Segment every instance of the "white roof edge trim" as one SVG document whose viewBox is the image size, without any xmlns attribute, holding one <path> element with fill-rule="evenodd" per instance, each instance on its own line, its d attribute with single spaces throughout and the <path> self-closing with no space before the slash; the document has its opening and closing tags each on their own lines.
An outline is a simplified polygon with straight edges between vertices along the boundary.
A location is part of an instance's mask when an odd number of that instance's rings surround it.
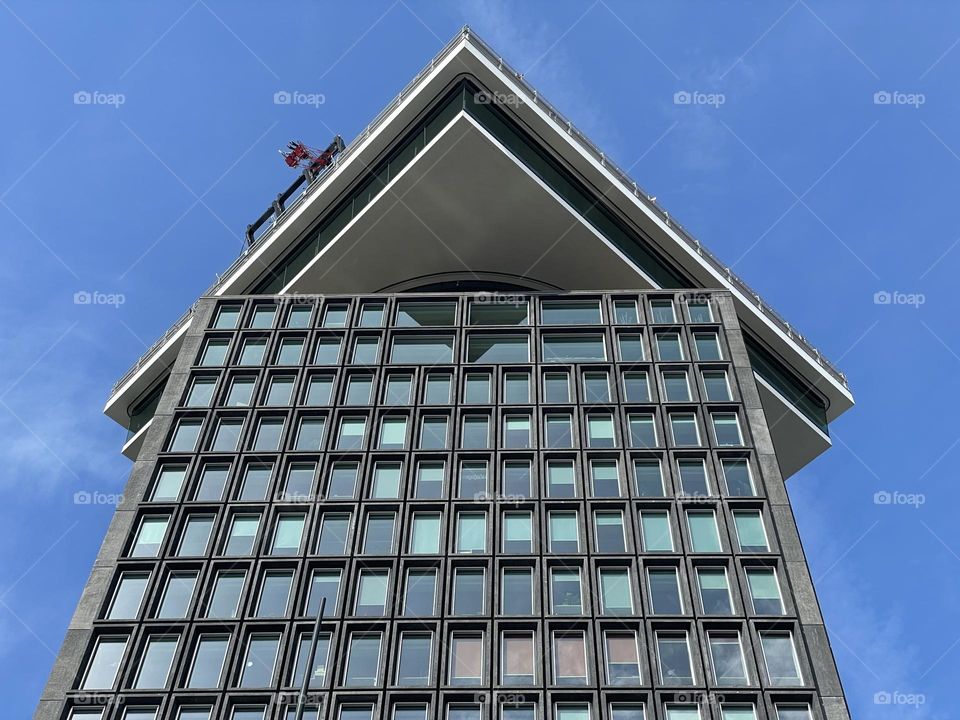
<svg viewBox="0 0 960 720">
<path fill-rule="evenodd" d="M 795 404 L 786 399 L 780 392 L 758 374 L 754 371 L 755 380 L 772 394 L 786 406 L 788 410 L 798 417 L 811 430 L 823 439 L 827 444 L 832 446 L 832 439 L 818 427 L 811 422 L 803 413 L 799 411 Z"/>
</svg>

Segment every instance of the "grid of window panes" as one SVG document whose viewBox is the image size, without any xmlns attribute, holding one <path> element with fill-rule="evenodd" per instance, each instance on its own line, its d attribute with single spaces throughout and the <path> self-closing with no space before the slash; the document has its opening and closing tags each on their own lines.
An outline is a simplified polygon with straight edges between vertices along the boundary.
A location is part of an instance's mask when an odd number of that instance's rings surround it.
<svg viewBox="0 0 960 720">
<path fill-rule="evenodd" d="M 598 720 L 821 717 L 755 456 L 718 307 L 709 295 L 612 294 L 325 297 L 312 302 L 253 297 L 217 300 L 190 364 L 190 374 L 100 615 L 76 692 L 124 698 L 123 703 L 75 706 L 76 718 L 292 718 L 291 699 L 307 670 L 320 717 L 344 720 L 447 718 Z M 321 597 L 327 600 L 314 668 L 306 668 L 310 635 Z M 699 700 L 695 690 L 727 697 L 720 706 Z"/>
</svg>

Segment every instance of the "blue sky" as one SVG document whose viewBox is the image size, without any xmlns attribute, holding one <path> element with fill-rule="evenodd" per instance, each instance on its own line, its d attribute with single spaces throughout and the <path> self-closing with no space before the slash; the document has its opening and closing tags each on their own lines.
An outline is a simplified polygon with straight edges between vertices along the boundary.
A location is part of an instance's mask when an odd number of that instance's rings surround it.
<svg viewBox="0 0 960 720">
<path fill-rule="evenodd" d="M 111 515 L 109 504 L 76 505 L 75 492 L 120 493 L 130 467 L 119 451 L 126 432 L 99 412 L 112 384 L 240 252 L 243 229 L 293 177 L 275 151 L 293 137 L 325 147 L 333 130 L 354 137 L 464 23 L 471 25 L 644 187 L 848 374 L 858 405 L 830 427 L 835 447 L 789 481 L 791 497 L 851 708 L 859 718 L 945 718 L 955 716 L 955 669 L 960 661 L 960 629 L 951 622 L 959 605 L 960 535 L 955 518 L 960 431 L 954 417 L 960 373 L 960 330 L 955 276 L 960 266 L 960 122 L 960 6 L 950 2 L 592 2 L 448 2 L 260 3 L 205 0 L 131 3 L 0 0 L 0 82 L 5 100 L 0 119 L 0 211 L 4 300 L 0 308 L 0 549 L 0 686 L 7 717 L 28 717 L 33 709 Z M 323 95 L 317 106 L 274 105 L 273 94 L 285 90 Z M 75 304 L 78 291 L 122 295 L 122 304 Z M 874 704 L 877 692 L 920 694 L 921 704 Z M 895 503 L 877 502 L 881 492 L 898 493 Z M 75 102 L 75 93 L 95 93 L 90 103 Z M 695 102 L 674 101 L 685 91 Z"/>
</svg>

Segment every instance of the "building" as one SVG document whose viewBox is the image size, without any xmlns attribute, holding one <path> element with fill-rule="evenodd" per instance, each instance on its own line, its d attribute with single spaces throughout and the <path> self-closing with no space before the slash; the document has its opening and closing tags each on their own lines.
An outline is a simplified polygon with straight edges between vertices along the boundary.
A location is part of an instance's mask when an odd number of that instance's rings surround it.
<svg viewBox="0 0 960 720">
<path fill-rule="evenodd" d="M 251 246 L 114 388 L 105 412 L 131 430 L 123 452 L 136 463 L 34 717 L 38 720 L 293 719 L 320 599 L 326 598 L 305 716 L 339 720 L 836 720 L 849 715 L 783 482 L 830 446 L 827 424 L 853 404 L 844 376 L 659 207 L 468 29 L 464 29 L 324 172 L 285 193 L 250 230 Z"/>
</svg>

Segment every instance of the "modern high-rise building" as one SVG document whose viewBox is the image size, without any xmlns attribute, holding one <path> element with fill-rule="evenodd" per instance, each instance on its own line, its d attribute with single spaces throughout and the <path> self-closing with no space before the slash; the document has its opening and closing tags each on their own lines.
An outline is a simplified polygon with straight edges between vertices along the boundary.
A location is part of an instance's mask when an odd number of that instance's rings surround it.
<svg viewBox="0 0 960 720">
<path fill-rule="evenodd" d="M 465 28 L 327 167 L 303 177 L 248 229 L 249 248 L 114 387 L 105 412 L 130 430 L 123 451 L 135 464 L 36 712 L 36 720 L 292 720 L 306 680 L 305 718 L 329 720 L 841 720 L 849 714 L 783 483 L 830 446 L 827 424 L 853 404 L 844 377 L 747 286 L 691 236 L 472 32 Z"/>
</svg>

